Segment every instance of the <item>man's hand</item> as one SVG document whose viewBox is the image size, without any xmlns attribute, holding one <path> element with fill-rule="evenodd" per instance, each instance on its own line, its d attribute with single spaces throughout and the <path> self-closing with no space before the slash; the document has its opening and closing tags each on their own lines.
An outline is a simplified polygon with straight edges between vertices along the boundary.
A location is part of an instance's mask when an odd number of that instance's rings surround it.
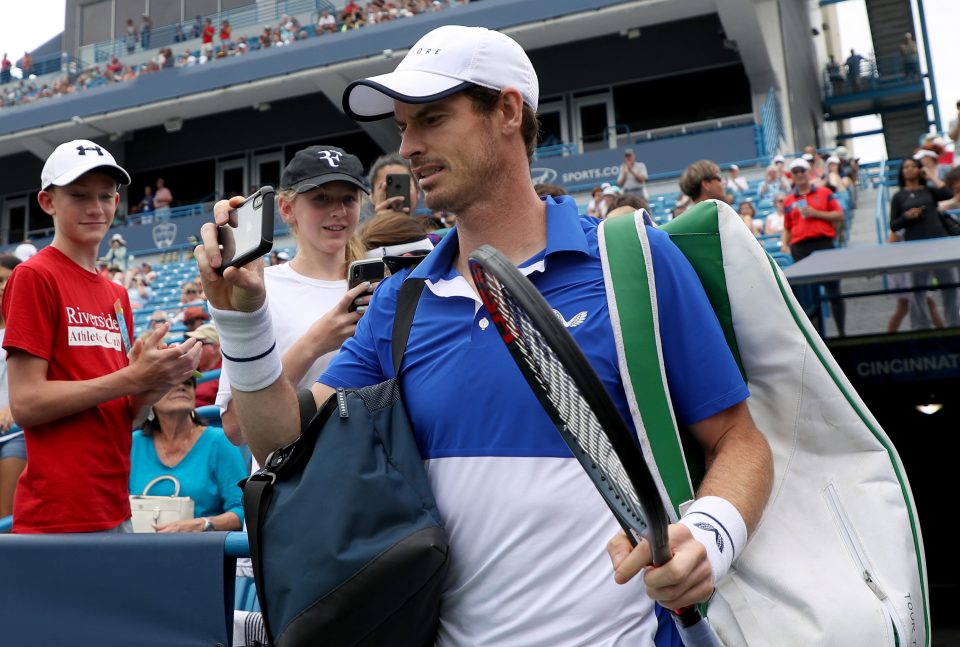
<svg viewBox="0 0 960 647">
<path fill-rule="evenodd" d="M 203 291 L 211 305 L 222 310 L 234 310 L 244 312 L 253 312 L 262 306 L 267 296 L 263 280 L 263 261 L 259 258 L 242 267 L 228 267 L 221 276 L 216 270 L 222 266 L 222 256 L 218 241 L 217 227 L 228 224 L 231 210 L 241 205 L 246 198 L 238 196 L 227 200 L 222 200 L 216 203 L 213 210 L 215 223 L 205 223 L 201 229 L 202 244 L 196 247 L 194 254 L 198 263 Z"/>
<path fill-rule="evenodd" d="M 667 609 L 678 609 L 707 600 L 713 592 L 712 572 L 705 547 L 691 535 L 689 528 L 681 524 L 671 524 L 668 530 L 668 537 L 672 559 L 660 567 L 652 567 L 651 545 L 644 539 L 634 548 L 623 531 L 611 539 L 607 547 L 614 569 L 614 580 L 619 584 L 625 584 L 642 571 L 648 595 Z"/>
</svg>

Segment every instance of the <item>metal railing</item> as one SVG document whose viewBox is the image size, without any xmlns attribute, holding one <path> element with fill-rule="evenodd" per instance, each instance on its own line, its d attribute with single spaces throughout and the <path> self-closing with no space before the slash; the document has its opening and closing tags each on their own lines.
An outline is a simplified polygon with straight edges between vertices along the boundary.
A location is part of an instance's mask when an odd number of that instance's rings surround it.
<svg viewBox="0 0 960 647">
<path fill-rule="evenodd" d="M 49 55 L 33 58 L 29 70 L 24 70 L 20 68 L 23 75 L 23 80 L 28 80 L 30 76 L 41 77 L 57 74 L 61 74 L 72 75 L 77 74 L 87 66 L 82 60 L 65 52 L 59 52 Z M 11 76 L 10 83 L 18 80 Z"/>
<path fill-rule="evenodd" d="M 587 143 L 594 144 L 601 141 L 608 147 L 611 140 L 619 147 L 621 137 L 626 138 L 628 145 L 710 131 L 718 130 L 752 124 L 754 119 L 751 113 L 733 116 L 699 121 L 640 131 L 630 131 L 627 124 L 615 124 L 607 128 L 602 135 L 596 135 L 593 139 L 540 146 L 534 151 L 534 159 L 541 159 L 553 157 L 576 155 L 580 153 L 582 144 Z"/>
<path fill-rule="evenodd" d="M 739 115 L 705 120 L 641 131 L 630 132 L 630 137 L 634 143 L 651 140 L 661 139 L 714 130 L 719 130 L 753 123 L 753 115 L 749 113 Z"/>
<path fill-rule="evenodd" d="M 837 64 L 834 68 L 829 65 L 822 71 L 822 84 L 825 98 L 833 97 L 872 91 L 893 85 L 922 83 L 924 75 L 917 56 L 906 56 L 899 54 L 878 57 L 871 54 L 860 60 L 856 69 L 851 69 L 845 64 Z"/>
<path fill-rule="evenodd" d="M 196 19 L 186 20 L 149 30 L 149 50 L 167 46 L 200 38 L 203 25 L 208 17 L 218 32 L 222 21 L 227 20 L 234 31 L 240 29 L 278 20 L 284 15 L 293 16 L 307 14 L 325 9 L 335 11 L 334 5 L 326 0 L 264 0 L 242 7 L 228 10 L 199 17 L 199 27 Z M 130 43 L 125 36 L 85 46 L 81 50 L 91 53 L 90 59 L 98 63 L 110 60 L 112 56 L 125 56 L 137 51 L 144 51 L 141 42 Z"/>
<path fill-rule="evenodd" d="M 782 109 L 774 88 L 770 87 L 760 110 L 760 123 L 757 129 L 757 155 L 762 156 L 773 156 L 778 149 L 781 141 L 785 139 L 784 134 Z"/>
<path fill-rule="evenodd" d="M 152 211 L 129 214 L 126 218 L 126 224 L 140 224 L 186 217 L 203 214 L 212 210 L 213 202 L 204 202 L 175 207 L 156 209 Z"/>
<path fill-rule="evenodd" d="M 886 242 L 889 226 L 888 216 L 889 194 L 888 182 L 886 181 L 887 169 L 887 159 L 882 159 L 879 164 L 876 185 L 877 193 L 875 211 L 875 225 L 877 236 L 877 244 L 883 244 Z"/>
</svg>

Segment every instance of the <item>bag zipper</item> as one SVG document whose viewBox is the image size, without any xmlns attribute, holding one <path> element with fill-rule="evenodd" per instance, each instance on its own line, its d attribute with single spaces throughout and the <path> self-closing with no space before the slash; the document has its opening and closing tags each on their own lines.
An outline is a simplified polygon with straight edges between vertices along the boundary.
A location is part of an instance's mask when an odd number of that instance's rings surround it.
<svg viewBox="0 0 960 647">
<path fill-rule="evenodd" d="M 891 600 L 873 576 L 869 569 L 865 551 L 857 536 L 853 531 L 852 526 L 842 506 L 837 489 L 834 483 L 829 483 L 825 489 L 826 499 L 828 505 L 839 525 L 844 542 L 850 554 L 859 569 L 864 582 L 881 603 L 892 625 L 893 633 L 890 637 L 889 646 L 894 647 L 900 644 L 900 637 L 907 637 Z"/>
</svg>

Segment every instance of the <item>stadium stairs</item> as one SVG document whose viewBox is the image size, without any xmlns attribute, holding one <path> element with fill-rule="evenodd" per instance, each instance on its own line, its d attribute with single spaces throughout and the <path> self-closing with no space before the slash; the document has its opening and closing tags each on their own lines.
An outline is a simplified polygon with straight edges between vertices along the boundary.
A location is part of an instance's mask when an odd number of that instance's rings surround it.
<svg viewBox="0 0 960 647">
<path fill-rule="evenodd" d="M 897 61 L 896 65 L 903 65 L 899 61 L 901 44 L 906 33 L 918 36 L 913 19 L 912 0 L 866 0 L 867 15 L 872 36 L 874 51 L 878 61 Z M 903 157 L 912 153 L 917 146 L 917 133 L 928 132 L 929 120 L 927 114 L 927 105 L 925 100 L 921 105 L 914 104 L 881 114 L 888 157 Z M 878 71 L 881 77 L 902 74 L 902 69 L 884 69 L 881 65 Z"/>
</svg>

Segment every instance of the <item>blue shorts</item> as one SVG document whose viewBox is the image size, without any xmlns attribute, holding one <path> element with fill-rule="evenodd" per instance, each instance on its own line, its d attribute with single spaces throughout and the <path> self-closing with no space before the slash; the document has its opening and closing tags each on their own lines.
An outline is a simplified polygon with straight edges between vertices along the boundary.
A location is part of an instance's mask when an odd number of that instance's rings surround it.
<svg viewBox="0 0 960 647">
<path fill-rule="evenodd" d="M 18 458 L 26 461 L 26 446 L 23 432 L 18 432 L 18 435 L 4 442 L 0 442 L 0 460 L 11 458 Z M 0 436 L 1 441 L 4 437 Z"/>
</svg>

